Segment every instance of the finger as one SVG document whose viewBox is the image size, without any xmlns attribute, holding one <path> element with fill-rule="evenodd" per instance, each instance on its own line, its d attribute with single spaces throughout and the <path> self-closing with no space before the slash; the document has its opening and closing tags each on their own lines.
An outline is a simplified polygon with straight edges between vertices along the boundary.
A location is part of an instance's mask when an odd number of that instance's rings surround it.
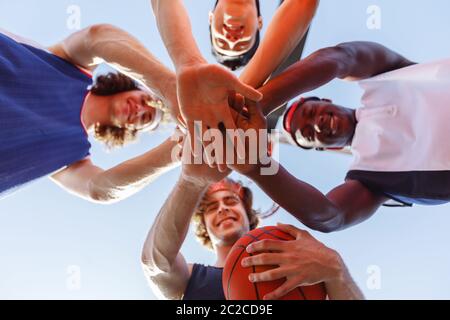
<svg viewBox="0 0 450 320">
<path fill-rule="evenodd" d="M 253 283 L 258 282 L 266 282 L 286 278 L 289 272 L 285 269 L 287 268 L 279 267 L 277 268 L 271 269 L 263 272 L 257 273 L 253 273 L 249 274 L 249 281 Z"/>
<path fill-rule="evenodd" d="M 177 121 L 181 130 L 186 129 L 187 127 L 186 121 L 185 120 L 180 113 L 179 115 L 178 113 L 177 117 Z"/>
<path fill-rule="evenodd" d="M 216 162 L 214 156 L 209 152 L 211 148 L 211 147 L 215 146 L 213 144 L 211 131 L 209 127 L 203 122 L 202 121 L 202 126 L 203 136 L 202 143 L 204 150 L 203 154 L 204 158 L 204 160 L 208 165 L 209 167 L 213 168 L 216 166 Z M 215 149 L 212 150 L 215 151 Z"/>
<path fill-rule="evenodd" d="M 189 122 L 188 127 L 189 125 L 189 136 L 191 147 L 191 153 L 194 158 L 194 162 L 192 163 L 201 163 L 200 159 L 198 158 L 203 156 L 202 149 L 201 132 L 201 128 L 199 124 L 199 122 L 195 121 L 193 122 Z"/>
<path fill-rule="evenodd" d="M 238 113 L 240 114 L 242 112 L 245 105 L 245 99 L 242 95 L 238 94 L 237 94 L 233 91 L 234 92 L 230 92 L 229 99 L 229 103 L 230 107 Z"/>
<path fill-rule="evenodd" d="M 181 153 L 182 156 L 181 159 L 183 165 L 190 164 L 194 163 L 193 162 L 193 154 L 191 146 L 191 139 L 190 135 L 187 135 L 185 139 L 185 144 L 184 142 L 183 147 Z"/>
<path fill-rule="evenodd" d="M 297 239 L 299 239 L 303 237 L 306 237 L 311 236 L 307 231 L 299 229 L 292 225 L 278 223 L 277 226 L 280 230 L 287 233 L 291 235 Z"/>
<path fill-rule="evenodd" d="M 259 104 L 255 102 L 252 101 L 246 104 L 247 112 L 250 118 L 256 117 L 263 118 L 264 118 L 264 116 L 261 109 Z"/>
<path fill-rule="evenodd" d="M 245 98 L 256 101 L 260 101 L 263 97 L 263 95 L 257 90 L 250 86 L 243 83 L 236 78 L 234 84 L 234 90 L 244 96 Z"/>
<path fill-rule="evenodd" d="M 241 159 L 245 159 L 245 147 L 242 142 L 244 142 L 239 130 L 237 130 L 236 125 L 233 120 L 230 112 L 229 114 L 230 116 L 223 120 L 224 125 L 226 129 L 225 132 L 226 152 L 227 158 L 234 162 L 234 153 L 236 150 L 237 157 Z"/>
<path fill-rule="evenodd" d="M 286 246 L 286 242 L 281 240 L 264 239 L 260 241 L 252 243 L 253 244 L 248 245 L 246 249 L 248 253 L 267 252 L 269 251 L 282 252 Z"/>
<path fill-rule="evenodd" d="M 279 253 L 263 253 L 242 259 L 241 264 L 244 267 L 258 266 L 265 265 L 279 265 L 283 263 L 285 259 L 284 260 L 284 255 Z"/>
<path fill-rule="evenodd" d="M 296 286 L 292 281 L 286 280 L 282 285 L 272 292 L 271 292 L 267 294 L 263 297 L 263 300 L 276 300 L 284 296 L 296 288 Z"/>
<path fill-rule="evenodd" d="M 218 133 L 214 135 L 214 159 L 217 166 L 218 171 L 222 173 L 226 172 L 228 169 L 226 163 L 227 163 L 226 158 L 226 148 L 227 144 L 226 139 L 226 129 L 224 124 L 222 123 L 221 122 L 216 130 L 220 130 L 219 131 Z"/>
</svg>

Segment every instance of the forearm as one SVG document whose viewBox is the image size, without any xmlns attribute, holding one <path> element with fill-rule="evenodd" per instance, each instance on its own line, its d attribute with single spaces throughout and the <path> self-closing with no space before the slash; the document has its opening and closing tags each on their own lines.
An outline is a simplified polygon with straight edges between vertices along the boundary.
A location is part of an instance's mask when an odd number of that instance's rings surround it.
<svg viewBox="0 0 450 320">
<path fill-rule="evenodd" d="M 190 182 L 181 176 L 175 187 L 161 209 L 145 241 L 142 256 L 143 261 L 153 273 L 153 277 L 161 273 L 169 273 L 172 269 L 174 263 L 188 232 L 190 221 L 196 207 L 207 186 Z"/>
<path fill-rule="evenodd" d="M 294 98 L 303 93 L 311 91 L 324 85 L 337 78 L 343 74 L 343 66 L 341 62 L 345 58 L 345 54 L 334 48 L 328 48 L 317 51 L 306 58 L 294 64 L 279 75 L 269 81 L 262 87 L 258 90 L 263 94 L 263 99 L 260 104 L 264 115 L 268 115 L 286 102 Z"/>
<path fill-rule="evenodd" d="M 121 71 L 136 79 L 141 81 L 155 92 L 159 96 L 163 98 L 173 93 L 175 80 L 175 74 L 165 66 L 154 56 L 135 38 L 130 34 L 114 26 L 105 24 L 92 26 L 72 35 L 63 42 L 64 49 L 72 61 L 82 66 L 86 67 L 104 61 L 119 69 Z"/>
<path fill-rule="evenodd" d="M 319 0 L 285 0 L 275 14 L 269 25 L 262 41 L 258 49 L 253 57 L 239 78 L 245 83 L 257 88 L 261 86 L 275 69 L 288 57 L 306 33 L 317 8 Z"/>
<path fill-rule="evenodd" d="M 339 271 L 339 275 L 335 277 L 335 278 L 325 282 L 328 298 L 331 300 L 364 300 L 365 298 L 362 292 L 351 276 L 347 268 L 343 262 L 341 262 L 341 270 Z"/>
<path fill-rule="evenodd" d="M 152 0 L 151 2 L 160 34 L 167 50 L 177 70 L 182 66 L 200 62 L 201 63 L 206 63 L 206 60 L 202 56 L 193 36 L 191 26 L 187 12 L 181 0 Z"/>
<path fill-rule="evenodd" d="M 105 203 L 110 203 L 122 200 L 136 193 L 141 190 L 163 174 L 176 166 L 178 161 L 173 157 L 172 152 L 176 146 L 176 142 L 169 139 L 153 149 L 142 155 L 122 163 L 91 178 L 89 185 L 91 198 L 97 201 Z"/>
<path fill-rule="evenodd" d="M 343 221 L 342 213 L 324 194 L 312 186 L 292 176 L 286 169 L 279 165 L 279 170 L 274 175 L 261 175 L 258 170 L 248 175 L 263 191 L 277 203 L 301 222 L 305 225 L 312 229 L 324 232 L 336 231 L 342 227 Z"/>
</svg>

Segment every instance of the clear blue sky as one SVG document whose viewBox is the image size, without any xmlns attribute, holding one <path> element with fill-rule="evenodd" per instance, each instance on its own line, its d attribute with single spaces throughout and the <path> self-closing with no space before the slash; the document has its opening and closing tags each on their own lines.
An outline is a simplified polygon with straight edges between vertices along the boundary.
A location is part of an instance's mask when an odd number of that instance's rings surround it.
<svg viewBox="0 0 450 320">
<path fill-rule="evenodd" d="M 148 230 L 164 200 L 175 183 L 179 173 L 178 169 L 164 176 L 136 196 L 113 206 L 99 206 L 76 198 L 64 192 L 47 179 L 43 179 L 0 202 L 0 298 L 7 299 L 153 299 L 154 295 L 146 283 L 140 267 L 140 250 Z M 450 255 L 447 248 L 449 241 L 450 205 L 436 207 L 417 207 L 410 209 L 380 209 L 372 219 L 356 227 L 334 234 L 314 234 L 321 240 L 341 253 L 354 277 L 369 299 L 408 299 L 413 298 L 450 299 Z M 377 41 L 400 52 L 410 59 L 421 62 L 450 56 L 450 44 L 448 40 L 450 2 L 443 0 L 425 1 L 389 0 L 322 0 L 306 48 L 306 54 L 320 48 L 346 41 L 359 40 Z M 65 24 L 68 18 L 67 7 L 77 4 L 81 10 L 81 27 L 106 22 L 120 26 L 136 36 L 167 65 L 172 66 L 156 29 L 148 0 L 136 0 L 127 2 L 99 0 L 94 1 L 82 0 L 32 0 L 14 1 L 0 0 L 0 27 L 47 45 L 52 44 L 71 33 Z M 280 146 L 280 161 L 295 175 L 311 183 L 325 192 L 343 181 L 350 160 L 347 156 L 303 151 L 289 146 Z M 155 146 L 170 134 L 170 127 L 163 131 L 143 136 L 137 144 L 109 153 L 95 142 L 92 152 L 94 161 L 101 166 L 107 168 Z M 212 62 L 209 50 L 207 15 L 214 1 L 200 0 L 185 1 L 190 14 L 194 32 L 204 55 Z M 356 84 L 336 81 L 313 93 L 334 99 L 336 103 L 358 108 L 361 93 Z M 189 262 L 213 263 L 214 256 L 200 246 L 190 234 L 182 251 Z M 381 10 L 381 30 L 367 29 L 367 7 L 376 4 Z M 378 266 L 381 273 L 381 288 L 375 291 L 366 285 L 369 276 L 366 270 L 373 265 Z M 263 15 L 266 26 L 279 1 L 261 0 Z M 75 266 L 80 272 L 81 287 L 70 290 L 70 266 Z M 266 221 L 267 225 L 280 221 L 301 225 L 281 210 L 276 216 Z M 254 186 L 257 206 L 264 209 L 270 207 L 271 201 Z"/>
</svg>

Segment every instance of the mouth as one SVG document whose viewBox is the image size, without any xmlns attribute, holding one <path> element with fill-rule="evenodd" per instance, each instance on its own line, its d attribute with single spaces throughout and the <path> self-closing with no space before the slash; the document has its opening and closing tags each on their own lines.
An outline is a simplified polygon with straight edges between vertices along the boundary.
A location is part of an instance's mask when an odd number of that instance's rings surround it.
<svg viewBox="0 0 450 320">
<path fill-rule="evenodd" d="M 227 218 L 221 220 L 217 223 L 216 227 L 219 227 L 220 226 L 225 222 L 237 221 L 236 219 L 231 217 L 227 217 Z"/>
<path fill-rule="evenodd" d="M 335 135 L 338 129 L 338 119 L 335 115 L 331 115 L 330 118 L 331 118 L 330 120 L 330 124 L 331 134 L 334 135 Z"/>
<path fill-rule="evenodd" d="M 333 136 L 337 133 L 339 124 L 339 118 L 336 116 L 332 114 L 327 114 L 326 117 L 327 117 L 322 126 L 321 128 L 317 123 L 315 124 L 314 125 L 314 130 L 318 133 L 323 133 L 329 136 Z"/>
<path fill-rule="evenodd" d="M 127 101 L 127 123 L 130 124 L 134 123 L 135 120 L 137 115 L 137 110 L 136 105 L 129 101 Z"/>
</svg>

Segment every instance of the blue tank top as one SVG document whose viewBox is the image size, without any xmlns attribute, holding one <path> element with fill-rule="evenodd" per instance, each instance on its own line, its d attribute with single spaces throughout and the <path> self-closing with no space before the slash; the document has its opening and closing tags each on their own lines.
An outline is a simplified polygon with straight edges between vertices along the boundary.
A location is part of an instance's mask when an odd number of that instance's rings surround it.
<svg viewBox="0 0 450 320">
<path fill-rule="evenodd" d="M 210 266 L 206 266 L 198 264 L 194 264 L 192 269 L 192 273 L 183 297 L 183 300 L 226 300 L 223 290 L 222 283 L 222 278 L 223 268 L 219 268 Z"/>
<path fill-rule="evenodd" d="M 53 173 L 58 170 L 85 158 L 89 155 L 90 145 L 86 132 L 80 120 L 81 109 L 90 84 L 92 84 L 92 79 L 75 66 L 60 58 L 43 50 L 24 44 L 19 43 L 5 35 L 0 33 L 0 198 L 29 182 Z"/>
</svg>

